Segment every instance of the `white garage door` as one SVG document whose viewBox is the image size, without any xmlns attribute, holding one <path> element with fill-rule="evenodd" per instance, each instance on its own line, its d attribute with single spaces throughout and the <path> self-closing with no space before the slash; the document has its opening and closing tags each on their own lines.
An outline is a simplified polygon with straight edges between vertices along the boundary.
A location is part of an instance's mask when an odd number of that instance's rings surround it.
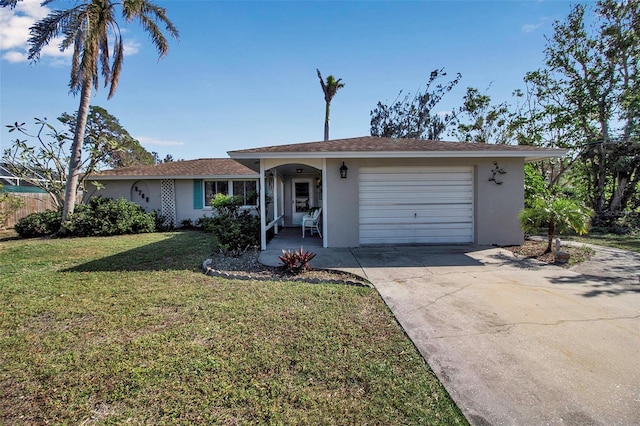
<svg viewBox="0 0 640 426">
<path fill-rule="evenodd" d="M 473 176 L 471 167 L 364 167 L 359 169 L 359 200 L 360 244 L 423 243 L 466 243 L 473 242 Z"/>
</svg>

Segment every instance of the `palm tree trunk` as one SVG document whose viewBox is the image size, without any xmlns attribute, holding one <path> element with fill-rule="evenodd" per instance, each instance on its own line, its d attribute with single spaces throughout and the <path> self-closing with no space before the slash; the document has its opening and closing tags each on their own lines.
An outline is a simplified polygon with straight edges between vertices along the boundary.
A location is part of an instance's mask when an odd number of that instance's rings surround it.
<svg viewBox="0 0 640 426">
<path fill-rule="evenodd" d="M 71 154 L 65 189 L 65 196 L 62 215 L 61 227 L 58 233 L 63 235 L 66 231 L 66 224 L 70 215 L 72 215 L 75 207 L 77 191 L 78 186 L 83 143 L 85 130 L 88 116 L 90 100 L 92 89 L 92 79 L 85 77 L 81 90 L 80 103 L 77 115 L 76 125 L 73 143 L 71 149 Z"/>
<path fill-rule="evenodd" d="M 550 253 L 552 250 L 552 245 L 555 232 L 555 223 L 552 221 L 550 221 L 548 229 L 548 244 L 546 250 L 544 251 L 545 255 L 546 253 Z"/>
<path fill-rule="evenodd" d="M 324 141 L 328 141 L 329 139 L 329 126 L 330 106 L 330 102 L 326 102 L 325 113 L 324 134 Z"/>
</svg>

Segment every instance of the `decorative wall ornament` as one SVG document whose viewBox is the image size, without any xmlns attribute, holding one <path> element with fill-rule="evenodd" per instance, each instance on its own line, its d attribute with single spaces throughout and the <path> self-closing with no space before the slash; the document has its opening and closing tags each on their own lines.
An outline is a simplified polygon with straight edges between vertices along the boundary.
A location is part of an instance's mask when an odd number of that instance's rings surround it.
<svg viewBox="0 0 640 426">
<path fill-rule="evenodd" d="M 505 174 L 507 173 L 504 169 L 499 167 L 498 163 L 495 160 L 493 163 L 495 167 L 492 170 L 492 175 L 489 179 L 489 181 L 492 181 L 498 185 L 500 185 L 504 182 L 500 176 Z"/>
</svg>

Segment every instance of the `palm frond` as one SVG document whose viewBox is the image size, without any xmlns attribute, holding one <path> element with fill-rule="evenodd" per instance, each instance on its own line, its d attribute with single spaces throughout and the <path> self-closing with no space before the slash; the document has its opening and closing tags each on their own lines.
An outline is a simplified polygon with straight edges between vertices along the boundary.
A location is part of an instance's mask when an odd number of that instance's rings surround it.
<svg viewBox="0 0 640 426">
<path fill-rule="evenodd" d="M 34 24 L 30 29 L 30 37 L 27 42 L 30 46 L 28 60 L 35 61 L 39 60 L 42 49 L 49 44 L 52 39 L 61 35 L 65 35 L 70 31 L 74 31 L 81 27 L 83 21 L 79 18 L 82 14 L 82 6 L 78 6 L 68 10 L 57 10 L 52 12 L 44 18 Z"/>
<path fill-rule="evenodd" d="M 124 52 L 124 46 L 122 37 L 117 37 L 117 46 L 114 47 L 114 52 L 113 67 L 111 79 L 111 84 L 109 93 L 107 99 L 109 99 L 114 95 L 117 88 L 118 83 L 123 60 Z"/>
</svg>

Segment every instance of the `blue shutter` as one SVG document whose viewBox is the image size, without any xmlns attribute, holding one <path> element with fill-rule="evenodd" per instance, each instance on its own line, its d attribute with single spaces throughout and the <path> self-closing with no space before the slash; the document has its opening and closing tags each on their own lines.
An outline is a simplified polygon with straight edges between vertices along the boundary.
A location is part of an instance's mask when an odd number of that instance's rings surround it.
<svg viewBox="0 0 640 426">
<path fill-rule="evenodd" d="M 203 181 L 200 179 L 193 179 L 193 209 L 203 209 Z"/>
</svg>

